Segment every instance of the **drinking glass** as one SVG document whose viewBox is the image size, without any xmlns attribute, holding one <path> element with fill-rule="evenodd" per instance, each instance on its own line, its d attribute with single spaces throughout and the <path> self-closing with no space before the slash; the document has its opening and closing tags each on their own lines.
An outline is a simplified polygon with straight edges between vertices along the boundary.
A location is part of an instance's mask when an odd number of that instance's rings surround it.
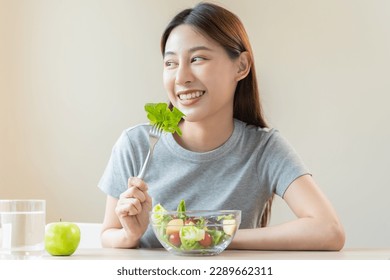
<svg viewBox="0 0 390 280">
<path fill-rule="evenodd" d="M 44 239 L 46 219 L 46 204 L 45 200 L 0 200 L 0 259 L 31 259 L 38 258 L 44 254 Z"/>
</svg>

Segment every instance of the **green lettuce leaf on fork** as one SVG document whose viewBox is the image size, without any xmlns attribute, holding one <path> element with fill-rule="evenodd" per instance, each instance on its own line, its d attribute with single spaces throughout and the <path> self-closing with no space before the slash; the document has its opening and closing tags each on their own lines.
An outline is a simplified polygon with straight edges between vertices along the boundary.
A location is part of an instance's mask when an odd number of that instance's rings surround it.
<svg viewBox="0 0 390 280">
<path fill-rule="evenodd" d="M 170 133 L 176 133 L 180 136 L 183 135 L 178 125 L 181 119 L 185 116 L 180 110 L 175 107 L 171 110 L 169 108 L 167 103 L 147 103 L 144 107 L 147 113 L 147 117 L 152 125 L 156 125 L 160 126 L 163 131 Z"/>
</svg>

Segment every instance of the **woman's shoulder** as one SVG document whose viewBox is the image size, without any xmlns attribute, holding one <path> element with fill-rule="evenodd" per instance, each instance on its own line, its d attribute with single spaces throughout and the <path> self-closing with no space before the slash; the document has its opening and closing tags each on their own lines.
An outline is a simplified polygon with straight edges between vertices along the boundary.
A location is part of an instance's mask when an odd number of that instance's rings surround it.
<svg viewBox="0 0 390 280">
<path fill-rule="evenodd" d="M 257 141 L 261 140 L 262 141 L 269 141 L 269 140 L 274 138 L 278 138 L 279 134 L 280 134 L 278 130 L 276 128 L 270 127 L 262 127 L 250 124 L 244 122 L 239 120 L 235 120 L 235 123 L 238 128 L 242 131 L 242 135 L 249 138 Z"/>
<path fill-rule="evenodd" d="M 142 123 L 127 128 L 123 130 L 122 131 L 117 141 L 117 145 L 121 145 L 125 144 L 126 145 L 131 142 L 137 142 L 143 140 L 148 137 L 148 133 L 150 128 L 150 124 L 148 123 Z"/>
<path fill-rule="evenodd" d="M 130 136 L 137 135 L 142 134 L 140 135 L 148 134 L 148 132 L 151 126 L 149 123 L 141 123 L 127 128 L 123 130 L 122 134 L 124 134 Z"/>
</svg>

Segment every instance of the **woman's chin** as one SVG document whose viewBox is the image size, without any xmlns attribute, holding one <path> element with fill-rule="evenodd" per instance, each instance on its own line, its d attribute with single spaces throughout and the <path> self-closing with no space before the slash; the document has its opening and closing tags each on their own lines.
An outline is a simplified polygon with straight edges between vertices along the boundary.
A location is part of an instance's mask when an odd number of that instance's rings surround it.
<svg viewBox="0 0 390 280">
<path fill-rule="evenodd" d="M 207 115 L 207 111 L 203 108 L 198 106 L 184 106 L 180 104 L 177 104 L 177 109 L 179 109 L 185 116 L 182 118 L 187 122 L 198 122 L 204 120 L 205 116 Z"/>
<path fill-rule="evenodd" d="M 180 107 L 177 107 L 185 116 L 182 118 L 187 121 L 192 121 L 192 120 L 196 115 L 195 113 L 194 115 L 194 110 L 190 108 L 186 107 L 188 108 L 182 106 L 178 106 Z"/>
</svg>

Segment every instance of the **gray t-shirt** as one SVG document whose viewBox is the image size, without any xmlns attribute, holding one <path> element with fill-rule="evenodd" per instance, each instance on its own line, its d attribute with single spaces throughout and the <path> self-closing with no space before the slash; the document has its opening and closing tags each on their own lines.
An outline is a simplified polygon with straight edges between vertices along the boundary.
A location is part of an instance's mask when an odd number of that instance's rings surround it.
<svg viewBox="0 0 390 280">
<path fill-rule="evenodd" d="M 185 149 L 178 144 L 170 133 L 164 134 L 156 144 L 152 159 L 144 178 L 149 187 L 149 193 L 153 200 L 153 205 L 161 203 L 166 210 L 175 210 L 181 199 L 185 199 L 187 210 L 211 210 L 218 209 L 242 211 L 241 229 L 259 227 L 260 219 L 264 205 L 273 193 L 283 197 L 284 193 L 290 184 L 297 178 L 309 172 L 295 151 L 277 130 L 261 128 L 250 125 L 235 119 L 233 134 L 223 145 L 214 150 L 202 153 L 194 152 Z M 98 186 L 106 194 L 116 198 L 127 189 L 128 178 L 138 174 L 149 150 L 148 136 L 149 124 L 142 124 L 125 130 L 114 145 L 110 159 Z M 140 247 L 161 247 L 150 226 L 141 239 Z"/>
</svg>

